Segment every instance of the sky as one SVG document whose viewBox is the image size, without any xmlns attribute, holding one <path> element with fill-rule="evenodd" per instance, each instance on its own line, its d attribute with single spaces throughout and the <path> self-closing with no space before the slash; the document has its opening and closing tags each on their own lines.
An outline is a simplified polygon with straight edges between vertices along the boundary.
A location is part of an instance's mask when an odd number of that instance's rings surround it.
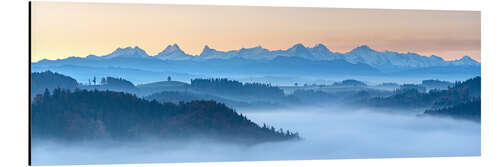
<svg viewBox="0 0 500 167">
<path fill-rule="evenodd" d="M 309 48 L 321 42 L 333 52 L 347 52 L 360 45 L 367 45 L 378 51 L 414 52 L 426 56 L 436 55 L 448 60 L 458 59 L 466 55 L 481 62 L 481 26 L 480 11 L 449 11 L 360 9 L 326 8 L 268 7 L 180 5 L 150 4 L 86 3 L 54 2 L 32 2 L 31 32 L 32 46 L 32 63 L 46 58 L 51 60 L 69 57 L 84 57 L 90 54 L 100 56 L 108 54 L 120 47 L 138 46 L 151 55 L 156 55 L 168 45 L 175 43 L 188 54 L 199 55 L 205 45 L 223 51 L 260 46 L 273 50 L 286 49 L 300 42 Z"/>
</svg>

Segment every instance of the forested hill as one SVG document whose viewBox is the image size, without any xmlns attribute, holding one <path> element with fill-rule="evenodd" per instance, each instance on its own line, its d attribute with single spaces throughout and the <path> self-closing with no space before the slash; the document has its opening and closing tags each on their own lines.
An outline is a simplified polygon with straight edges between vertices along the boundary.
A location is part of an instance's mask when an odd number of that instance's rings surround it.
<svg viewBox="0 0 500 167">
<path fill-rule="evenodd" d="M 267 103 L 272 106 L 276 104 L 293 104 L 299 101 L 294 97 L 285 95 L 284 91 L 280 88 L 269 84 L 259 83 L 243 83 L 235 80 L 231 80 L 226 78 L 219 78 L 201 79 L 192 79 L 190 84 L 189 89 L 199 93 L 208 94 L 220 97 L 237 101 L 252 103 Z"/>
<path fill-rule="evenodd" d="M 465 119 L 474 121 L 479 122 L 481 122 L 481 100 L 479 99 L 475 99 L 468 102 L 462 103 L 451 107 L 447 107 L 439 109 L 427 110 L 424 113 L 424 115 L 428 115 L 439 116 L 449 117 L 459 119 Z"/>
<path fill-rule="evenodd" d="M 439 90 L 435 89 L 428 92 L 422 92 L 415 89 L 407 89 L 397 90 L 393 96 L 385 97 L 373 98 L 367 101 L 368 105 L 380 107 L 394 107 L 417 108 L 427 108 L 423 115 L 428 115 L 450 117 L 460 119 L 464 119 L 479 122 L 481 121 L 481 77 L 475 77 L 462 82 L 457 82 L 445 90 Z"/>
<path fill-rule="evenodd" d="M 110 76 L 98 79 L 98 78 L 89 79 L 89 83 L 79 83 L 74 79 L 72 77 L 57 73 L 57 72 L 46 71 L 44 72 L 37 72 L 31 73 L 31 86 L 32 90 L 31 93 L 31 97 L 33 97 L 44 92 L 46 88 L 51 91 L 57 88 L 73 90 L 77 88 L 82 89 L 95 90 L 93 89 L 102 90 L 109 90 L 113 91 L 126 92 L 135 94 L 139 92 L 139 89 L 131 82 L 125 79 L 121 78 L 110 77 Z"/>
<path fill-rule="evenodd" d="M 43 72 L 37 72 L 31 73 L 31 92 L 30 92 L 32 97 L 37 94 L 43 93 L 45 89 L 54 90 L 52 89 L 58 88 L 69 89 L 73 89 L 78 87 L 78 84 L 76 80 L 70 77 L 58 73 L 56 72 L 47 71 Z"/>
<path fill-rule="evenodd" d="M 131 82 L 125 79 L 121 78 L 109 77 L 110 76 L 101 78 L 100 82 L 98 85 L 97 83 L 85 85 L 82 84 L 78 87 L 82 89 L 95 90 L 93 89 L 102 90 L 109 90 L 114 91 L 131 93 L 135 94 L 139 91 L 137 87 Z"/>
<path fill-rule="evenodd" d="M 223 104 L 212 101 L 195 101 L 177 104 L 145 100 L 130 94 L 120 92 L 79 90 L 73 91 L 61 89 L 55 89 L 52 93 L 47 91 L 35 97 L 32 104 L 32 137 L 37 138 L 51 138 L 69 141 L 76 141 L 96 139 L 110 139 L 117 140 L 140 139 L 151 136 L 167 139 L 177 138 L 184 139 L 195 137 L 207 137 L 225 141 L 234 142 L 257 143 L 271 141 L 279 141 L 293 139 L 298 139 L 298 134 L 280 130 L 266 126 L 262 127 L 249 120 L 244 116 L 227 107 Z"/>
<path fill-rule="evenodd" d="M 371 106 L 384 107 L 425 107 L 431 107 L 435 109 L 446 107 L 450 107 L 459 104 L 464 103 L 477 98 L 480 98 L 481 94 L 481 77 L 475 77 L 462 82 L 457 82 L 445 90 L 439 90 L 435 89 L 428 92 L 423 92 L 416 89 L 399 89 L 395 91 L 394 95 L 387 97 L 381 97 L 369 99 L 368 101 L 360 102 L 363 104 L 367 104 Z"/>
<path fill-rule="evenodd" d="M 255 83 L 242 83 L 238 81 L 234 80 L 230 80 L 226 78 L 217 78 L 213 79 L 195 79 L 191 80 L 191 88 L 205 91 L 206 92 L 217 92 L 218 94 L 233 95 L 245 95 L 257 97 L 280 97 L 284 96 L 283 90 L 275 86 L 269 84 Z"/>
</svg>

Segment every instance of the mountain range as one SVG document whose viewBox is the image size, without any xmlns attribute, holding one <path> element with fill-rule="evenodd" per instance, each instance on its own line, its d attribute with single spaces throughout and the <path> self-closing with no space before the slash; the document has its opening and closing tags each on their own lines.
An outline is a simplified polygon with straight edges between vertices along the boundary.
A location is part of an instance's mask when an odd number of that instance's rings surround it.
<svg viewBox="0 0 500 167">
<path fill-rule="evenodd" d="M 203 50 L 200 55 L 191 55 L 184 52 L 177 44 L 169 45 L 163 50 L 156 55 L 152 56 L 148 55 L 144 50 L 137 46 L 133 47 L 119 48 L 109 54 L 102 56 L 88 55 L 86 59 L 111 59 L 119 57 L 124 58 L 154 58 L 162 60 L 195 60 L 218 59 L 223 59 L 238 58 L 256 60 L 272 60 L 280 56 L 293 57 L 298 57 L 315 61 L 324 60 L 344 60 L 352 64 L 361 63 L 366 64 L 381 70 L 389 69 L 390 67 L 405 68 L 416 68 L 442 66 L 480 66 L 480 63 L 474 60 L 468 56 L 464 56 L 460 59 L 447 61 L 437 56 L 433 55 L 429 57 L 410 52 L 406 53 L 402 53 L 391 51 L 380 52 L 373 49 L 366 45 L 361 45 L 346 53 L 334 52 L 330 51 L 324 44 L 318 44 L 312 47 L 305 47 L 302 43 L 294 44 L 291 48 L 284 50 L 270 50 L 259 46 L 251 48 L 242 48 L 238 50 L 222 51 L 217 50 L 205 45 Z"/>
<path fill-rule="evenodd" d="M 297 81 L 298 77 L 307 78 L 330 78 L 335 77 L 339 78 L 354 77 L 379 77 L 383 76 L 394 77 L 418 77 L 422 79 L 437 78 L 452 80 L 459 80 L 480 75 L 480 63 L 466 56 L 456 60 L 447 61 L 435 55 L 429 57 L 410 52 L 406 53 L 401 53 L 390 51 L 377 51 L 366 45 L 361 45 L 346 53 L 333 52 L 321 43 L 311 47 L 307 47 L 299 43 L 286 50 L 270 50 L 259 46 L 251 48 L 242 48 L 238 50 L 220 51 L 206 45 L 200 55 L 191 55 L 186 53 L 176 44 L 169 45 L 156 55 L 151 56 L 138 46 L 132 47 L 119 48 L 109 54 L 101 56 L 91 55 L 84 57 L 69 57 L 64 59 L 50 60 L 45 59 L 31 64 L 32 70 L 36 72 L 49 70 L 73 76 L 81 82 L 95 76 L 113 76 L 129 78 L 135 83 L 140 83 L 156 81 L 161 77 L 172 76 L 182 80 L 188 80 L 194 76 L 201 77 L 229 77 L 233 76 L 248 77 L 262 76 L 267 77 L 293 77 Z"/>
</svg>

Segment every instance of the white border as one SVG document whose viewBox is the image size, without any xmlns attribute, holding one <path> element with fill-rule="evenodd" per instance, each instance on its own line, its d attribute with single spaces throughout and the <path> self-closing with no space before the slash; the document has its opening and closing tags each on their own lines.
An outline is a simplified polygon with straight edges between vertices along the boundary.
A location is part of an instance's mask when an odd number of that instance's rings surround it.
<svg viewBox="0 0 500 167">
<path fill-rule="evenodd" d="M 268 167 L 341 166 L 419 166 L 493 166 L 498 163 L 497 158 L 500 154 L 498 150 L 499 135 L 498 114 L 498 98 L 494 95 L 500 95 L 498 85 L 500 85 L 498 77 L 499 69 L 499 33 L 500 29 L 499 22 L 499 5 L 493 1 L 453 0 L 414 0 L 410 1 L 396 0 L 337 0 L 333 1 L 325 0 L 207 0 L 146 0 L 142 1 L 136 0 L 105 0 L 101 1 L 93 0 L 79 0 L 75 2 L 108 2 L 131 3 L 180 4 L 238 5 L 261 6 L 327 7 L 358 8 L 409 9 L 446 10 L 468 10 L 481 11 L 482 19 L 482 78 L 483 88 L 482 96 L 483 100 L 482 111 L 482 157 L 430 158 L 367 159 L 333 160 L 287 161 L 247 162 L 201 163 L 161 164 L 149 164 L 111 165 L 117 167 L 122 166 L 126 167 L 139 166 L 194 167 L 232 167 L 236 166 L 247 167 Z M 0 95 L 0 162 L 1 166 L 27 166 L 28 148 L 27 144 L 28 114 L 28 37 L 28 0 L 13 0 L 9 1 L 2 1 L 0 12 L 1 21 L 0 32 L 1 45 L 0 50 L 0 72 L 1 76 Z M 112 166 L 110 165 L 94 165 L 98 166 Z"/>
</svg>

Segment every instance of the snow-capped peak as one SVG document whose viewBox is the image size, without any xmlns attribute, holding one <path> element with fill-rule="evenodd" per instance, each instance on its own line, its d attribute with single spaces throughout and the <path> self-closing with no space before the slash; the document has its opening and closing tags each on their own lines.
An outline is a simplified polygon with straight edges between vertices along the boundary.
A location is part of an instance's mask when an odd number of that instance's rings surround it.
<svg viewBox="0 0 500 167">
<path fill-rule="evenodd" d="M 316 51 L 325 52 L 331 52 L 326 46 L 320 43 L 318 44 L 317 44 L 312 48 L 311 49 Z"/>
<path fill-rule="evenodd" d="M 125 57 L 148 57 L 149 55 L 142 49 L 137 46 L 133 47 L 129 47 L 131 46 L 124 48 L 119 48 L 114 51 L 111 53 L 102 57 L 106 58 Z"/>
<path fill-rule="evenodd" d="M 352 53 L 363 53 L 378 52 L 374 50 L 373 49 L 366 45 L 361 45 L 357 47 L 350 51 Z"/>
<path fill-rule="evenodd" d="M 101 58 L 93 54 L 91 54 L 85 57 L 87 58 L 85 59 L 96 60 L 98 59 Z"/>
<path fill-rule="evenodd" d="M 471 57 L 467 56 L 464 56 L 459 60 L 464 61 L 474 61 Z"/>
<path fill-rule="evenodd" d="M 174 43 L 173 45 L 169 45 L 161 52 L 170 53 L 176 52 L 178 51 L 183 52 L 179 47 L 178 45 Z"/>
<path fill-rule="evenodd" d="M 450 62 L 454 65 L 480 65 L 480 63 L 468 56 L 463 56 L 463 57 L 457 60 L 452 61 Z"/>
<path fill-rule="evenodd" d="M 207 54 L 209 54 L 217 50 L 211 48 L 207 45 L 205 45 L 200 55 L 201 56 L 207 56 Z"/>
<path fill-rule="evenodd" d="M 305 47 L 302 43 L 298 43 L 296 44 L 289 49 L 289 50 L 293 50 L 306 49 Z"/>
<path fill-rule="evenodd" d="M 170 59 L 171 60 L 184 60 L 192 58 L 192 56 L 185 53 L 178 45 L 174 43 L 173 45 L 169 45 L 162 51 L 155 56 L 157 58 L 164 60 Z"/>
<path fill-rule="evenodd" d="M 311 58 L 311 54 L 307 48 L 301 43 L 297 43 L 299 44 L 296 44 L 292 47 L 287 50 L 289 56 L 293 56 L 297 57 L 308 58 L 310 59 Z"/>
<path fill-rule="evenodd" d="M 430 58 L 436 60 L 441 60 L 442 62 L 443 58 L 440 57 L 435 55 L 431 55 Z"/>
<path fill-rule="evenodd" d="M 363 63 L 379 69 L 389 69 L 393 67 L 402 68 L 414 68 L 452 65 L 461 66 L 477 66 L 481 64 L 467 55 L 457 60 L 447 61 L 440 57 L 435 55 L 429 56 L 423 56 L 412 52 L 402 53 L 391 51 L 380 52 L 373 49 L 366 45 L 360 45 L 347 53 L 332 52 L 324 45 L 319 43 L 311 47 L 305 47 L 302 43 L 298 43 L 285 50 L 269 50 L 260 46 L 248 48 L 242 48 L 238 50 L 221 51 L 211 48 L 206 44 L 203 49 L 200 56 L 193 56 L 186 53 L 175 43 L 168 46 L 154 57 L 163 60 L 218 59 L 224 59 L 237 58 L 261 60 L 270 60 L 279 57 L 298 57 L 311 60 L 330 60 L 341 59 L 351 63 Z M 125 57 L 130 58 L 149 58 L 148 54 L 143 50 L 137 46 L 133 47 L 119 48 L 109 54 L 101 58 Z M 96 59 L 96 56 L 88 56 L 87 59 Z"/>
<path fill-rule="evenodd" d="M 205 45 L 203 50 L 200 55 L 201 58 L 227 58 L 232 57 L 225 52 L 219 51 L 218 51 L 209 47 L 208 45 Z"/>
<path fill-rule="evenodd" d="M 211 48 L 207 45 L 205 45 L 203 50 L 214 50 Z"/>
</svg>

